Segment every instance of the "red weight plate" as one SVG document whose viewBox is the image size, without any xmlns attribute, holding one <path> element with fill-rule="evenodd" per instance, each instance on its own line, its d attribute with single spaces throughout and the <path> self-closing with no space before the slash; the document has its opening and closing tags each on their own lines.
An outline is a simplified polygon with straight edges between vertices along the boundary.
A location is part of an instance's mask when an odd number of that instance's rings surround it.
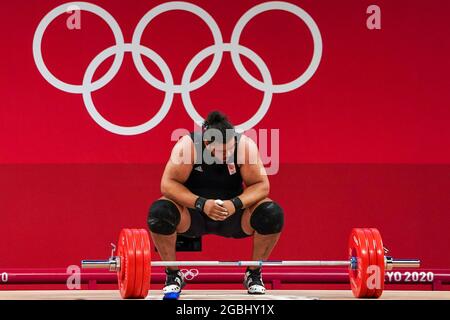
<svg viewBox="0 0 450 320">
<path fill-rule="evenodd" d="M 143 256 L 144 260 L 143 271 L 142 285 L 140 297 L 145 298 L 148 294 L 148 292 L 150 288 L 151 266 L 151 248 L 149 236 L 148 232 L 144 229 L 139 229 L 140 231 L 143 242 Z"/>
<path fill-rule="evenodd" d="M 133 232 L 129 229 L 122 229 L 122 230 L 119 236 L 118 249 L 118 256 L 120 259 L 120 269 L 117 273 L 118 279 L 118 284 L 121 295 L 124 299 L 132 297 L 135 287 L 135 245 L 133 239 Z"/>
<path fill-rule="evenodd" d="M 132 298 L 141 298 L 141 293 L 143 280 L 144 264 L 144 258 L 143 249 L 144 243 L 139 229 L 131 229 L 133 234 L 133 240 L 135 244 L 135 285 L 134 290 L 132 294 Z"/>
<path fill-rule="evenodd" d="M 371 228 L 370 230 L 373 236 L 376 245 L 377 263 L 378 266 L 381 274 L 381 279 L 380 288 L 375 289 L 374 297 L 379 298 L 382 294 L 384 289 L 385 273 L 385 260 L 383 243 L 381 235 L 378 229 L 374 228 Z"/>
<path fill-rule="evenodd" d="M 374 296 L 375 292 L 375 288 L 369 288 L 368 283 L 369 285 L 369 281 L 372 281 L 373 273 L 372 274 L 372 269 L 374 265 L 377 265 L 377 260 L 376 247 L 372 233 L 370 229 L 369 228 L 365 228 L 363 229 L 366 239 L 367 248 L 369 253 L 369 264 L 370 270 L 366 271 L 368 275 L 367 277 L 368 279 L 367 287 L 368 287 L 367 291 L 364 297 L 367 298 L 371 298 Z"/>
<path fill-rule="evenodd" d="M 349 253 L 349 260 L 354 256 L 357 260 L 357 268 L 355 269 L 349 268 L 349 275 L 351 288 L 354 296 L 359 298 L 365 296 L 367 291 L 367 268 L 370 262 L 365 233 L 362 228 L 354 228 L 351 232 L 349 239 L 348 247 Z"/>
</svg>

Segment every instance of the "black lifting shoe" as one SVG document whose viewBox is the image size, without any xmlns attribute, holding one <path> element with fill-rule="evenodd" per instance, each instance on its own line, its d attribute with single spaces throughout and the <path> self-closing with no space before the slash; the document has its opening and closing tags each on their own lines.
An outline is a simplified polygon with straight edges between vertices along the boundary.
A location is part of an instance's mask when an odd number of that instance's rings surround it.
<svg viewBox="0 0 450 320">
<path fill-rule="evenodd" d="M 244 282 L 244 286 L 247 290 L 249 295 L 250 294 L 265 294 L 265 289 L 264 284 L 262 279 L 261 268 L 259 268 L 252 270 L 247 267 L 245 274 Z"/>
<path fill-rule="evenodd" d="M 166 274 L 166 280 L 165 285 L 163 289 L 163 292 L 166 296 L 166 294 L 175 293 L 180 293 L 182 288 L 186 285 L 184 278 L 184 274 L 179 270 L 171 270 L 167 269 L 165 270 Z"/>
</svg>

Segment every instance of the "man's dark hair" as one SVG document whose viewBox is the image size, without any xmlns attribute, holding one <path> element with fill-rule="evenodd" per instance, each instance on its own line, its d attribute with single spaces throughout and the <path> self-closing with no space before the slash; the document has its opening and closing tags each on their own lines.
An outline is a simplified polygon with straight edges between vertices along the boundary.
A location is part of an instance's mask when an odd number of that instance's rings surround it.
<svg viewBox="0 0 450 320">
<path fill-rule="evenodd" d="M 221 143 L 225 144 L 228 141 L 235 136 L 235 132 L 234 127 L 228 119 L 227 116 L 219 111 L 211 111 L 208 115 L 202 126 L 204 132 L 203 136 L 203 140 L 205 140 L 210 143 L 215 142 L 218 137 L 219 131 L 222 138 Z"/>
</svg>

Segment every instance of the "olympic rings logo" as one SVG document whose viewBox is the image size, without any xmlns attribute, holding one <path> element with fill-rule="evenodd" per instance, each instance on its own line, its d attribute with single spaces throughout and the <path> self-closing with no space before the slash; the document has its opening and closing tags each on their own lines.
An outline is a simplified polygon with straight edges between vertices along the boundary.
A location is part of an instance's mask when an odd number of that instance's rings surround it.
<svg viewBox="0 0 450 320">
<path fill-rule="evenodd" d="M 261 121 L 269 109 L 273 94 L 292 91 L 304 85 L 314 74 L 319 66 L 322 54 L 322 39 L 318 26 L 310 15 L 300 7 L 287 2 L 275 1 L 262 3 L 253 7 L 240 17 L 233 30 L 230 43 L 224 43 L 219 27 L 211 15 L 199 6 L 186 2 L 173 1 L 161 4 L 148 11 L 139 22 L 134 31 L 131 43 L 125 43 L 122 31 L 113 16 L 99 6 L 86 2 L 72 2 L 61 5 L 50 11 L 40 22 L 35 32 L 33 40 L 33 55 L 38 70 L 49 83 L 60 90 L 70 93 L 81 94 L 86 108 L 93 120 L 99 125 L 110 132 L 121 135 L 136 135 L 149 131 L 163 120 L 170 108 L 175 94 L 181 94 L 182 100 L 187 112 L 194 122 L 200 125 L 204 120 L 196 110 L 192 102 L 190 93 L 206 84 L 216 73 L 221 63 L 223 52 L 230 52 L 233 65 L 241 77 L 247 84 L 264 93 L 262 102 L 256 113 L 248 120 L 236 126 L 236 130 L 242 132 L 251 128 Z M 57 17 L 65 12 L 69 7 L 90 12 L 102 18 L 112 30 L 116 44 L 102 51 L 91 61 L 84 74 L 82 84 L 73 84 L 67 83 L 55 77 L 49 70 L 43 60 L 41 44 L 44 33 L 49 24 Z M 257 53 L 239 43 L 241 34 L 248 22 L 260 13 L 273 10 L 280 10 L 290 12 L 302 20 L 307 26 L 312 35 L 314 47 L 313 54 L 309 65 L 302 75 L 289 82 L 281 84 L 273 84 L 271 74 L 266 64 Z M 154 117 L 144 123 L 134 126 L 121 126 L 113 123 L 104 118 L 97 110 L 92 99 L 92 93 L 108 84 L 120 70 L 125 52 L 130 52 L 134 63 L 139 73 L 146 82 L 155 88 L 164 92 L 165 96 L 161 107 Z M 174 10 L 181 10 L 189 12 L 200 18 L 209 28 L 213 36 L 214 44 L 203 49 L 194 56 L 185 68 L 180 84 L 175 84 L 169 67 L 162 57 L 151 49 L 140 44 L 141 38 L 145 29 L 155 17 L 163 13 Z M 244 55 L 255 64 L 262 76 L 262 82 L 252 76 L 243 66 L 240 55 Z M 142 60 L 142 55 L 152 60 L 161 71 L 164 81 L 157 80 L 146 68 Z M 191 78 L 197 66 L 210 55 L 214 55 L 212 61 L 206 72 L 193 82 Z M 114 55 L 114 60 L 111 67 L 100 79 L 93 81 L 93 76 L 99 66 L 108 58 Z"/>
<path fill-rule="evenodd" d="M 182 269 L 180 270 L 183 274 L 185 279 L 189 281 L 194 279 L 199 273 L 198 269 Z"/>
</svg>

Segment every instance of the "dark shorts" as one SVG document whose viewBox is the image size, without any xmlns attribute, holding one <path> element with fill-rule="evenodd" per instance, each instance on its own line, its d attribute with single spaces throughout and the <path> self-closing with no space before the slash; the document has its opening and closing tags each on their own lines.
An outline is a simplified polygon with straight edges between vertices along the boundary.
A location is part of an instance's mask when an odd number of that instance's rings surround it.
<svg viewBox="0 0 450 320">
<path fill-rule="evenodd" d="M 242 230 L 241 223 L 241 219 L 244 212 L 244 209 L 237 210 L 235 213 L 228 218 L 222 221 L 215 221 L 208 217 L 205 213 L 195 209 L 188 208 L 191 218 L 191 224 L 188 230 L 180 235 L 188 237 L 199 237 L 206 234 L 213 234 L 225 237 L 232 238 L 243 238 L 249 236 Z"/>
</svg>

